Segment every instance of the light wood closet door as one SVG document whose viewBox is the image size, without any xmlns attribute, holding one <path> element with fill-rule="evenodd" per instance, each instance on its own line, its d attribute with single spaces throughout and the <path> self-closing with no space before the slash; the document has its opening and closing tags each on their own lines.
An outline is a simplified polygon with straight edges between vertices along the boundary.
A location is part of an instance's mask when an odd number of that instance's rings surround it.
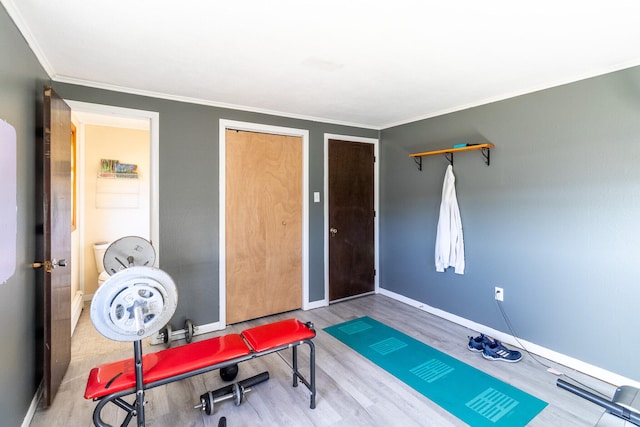
<svg viewBox="0 0 640 427">
<path fill-rule="evenodd" d="M 300 308 L 302 300 L 302 138 L 289 136 L 230 130 L 226 130 L 226 315 L 228 324 Z"/>
</svg>

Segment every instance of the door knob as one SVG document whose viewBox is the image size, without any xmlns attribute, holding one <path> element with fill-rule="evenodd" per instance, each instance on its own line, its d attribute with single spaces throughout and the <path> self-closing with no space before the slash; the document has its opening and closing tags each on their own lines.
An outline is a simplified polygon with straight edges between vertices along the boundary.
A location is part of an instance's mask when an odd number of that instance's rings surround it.
<svg viewBox="0 0 640 427">
<path fill-rule="evenodd" d="M 54 258 L 53 260 L 49 261 L 48 260 L 43 262 L 35 262 L 31 264 L 32 268 L 37 269 L 44 267 L 46 272 L 50 273 L 51 271 L 57 267 L 66 267 L 67 263 L 65 259 L 57 260 Z"/>
<path fill-rule="evenodd" d="M 332 227 L 331 226 L 330 230 L 329 230 L 333 238 L 337 234 L 338 230 L 336 228 Z"/>
</svg>

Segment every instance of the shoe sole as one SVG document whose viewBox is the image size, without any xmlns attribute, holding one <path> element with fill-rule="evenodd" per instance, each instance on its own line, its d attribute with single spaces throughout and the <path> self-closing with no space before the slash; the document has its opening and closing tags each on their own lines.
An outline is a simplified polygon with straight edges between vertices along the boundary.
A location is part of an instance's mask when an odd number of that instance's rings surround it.
<svg viewBox="0 0 640 427">
<path fill-rule="evenodd" d="M 517 359 L 510 359 L 498 357 L 497 358 L 495 357 L 489 356 L 484 353 L 482 354 L 483 358 L 484 358 L 491 361 L 500 361 L 510 363 L 514 363 L 518 362 L 523 358 L 521 357 Z"/>
</svg>

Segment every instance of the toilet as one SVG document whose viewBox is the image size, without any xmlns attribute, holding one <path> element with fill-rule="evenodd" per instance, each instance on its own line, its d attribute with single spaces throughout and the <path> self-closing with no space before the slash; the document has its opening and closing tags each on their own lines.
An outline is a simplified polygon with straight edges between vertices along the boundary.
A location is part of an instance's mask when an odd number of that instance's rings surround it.
<svg viewBox="0 0 640 427">
<path fill-rule="evenodd" d="M 110 245 L 110 242 L 96 242 L 93 246 L 98 275 L 98 286 L 101 286 L 110 276 L 105 270 L 103 260 L 105 252 Z"/>
</svg>

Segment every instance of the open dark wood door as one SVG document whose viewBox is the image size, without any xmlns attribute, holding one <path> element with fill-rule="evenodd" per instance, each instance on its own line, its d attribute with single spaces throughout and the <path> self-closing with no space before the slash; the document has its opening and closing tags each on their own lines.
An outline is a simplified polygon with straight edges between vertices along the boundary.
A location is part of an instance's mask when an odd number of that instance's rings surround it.
<svg viewBox="0 0 640 427">
<path fill-rule="evenodd" d="M 67 265 L 71 258 L 71 146 L 70 142 L 71 124 L 71 109 L 49 86 L 44 89 L 44 129 L 42 153 L 43 226 L 44 266 L 37 271 L 44 275 L 44 395 L 43 404 L 48 407 L 53 400 L 70 362 L 71 346 L 71 270 Z"/>
<path fill-rule="evenodd" d="M 329 223 L 329 300 L 333 301 L 375 291 L 374 209 L 374 144 L 334 140 L 329 140 L 328 153 Z"/>
</svg>

